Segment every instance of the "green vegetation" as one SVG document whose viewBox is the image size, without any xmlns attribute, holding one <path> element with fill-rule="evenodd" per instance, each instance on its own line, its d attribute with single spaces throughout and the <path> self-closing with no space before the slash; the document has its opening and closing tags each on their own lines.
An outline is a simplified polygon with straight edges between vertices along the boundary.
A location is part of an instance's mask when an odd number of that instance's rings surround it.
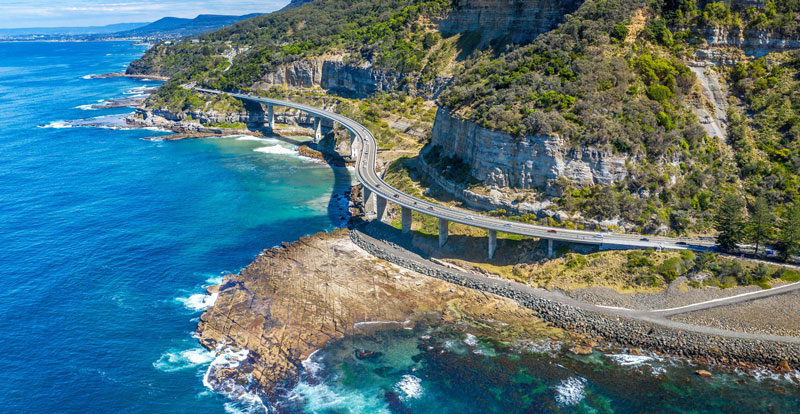
<svg viewBox="0 0 800 414">
<path fill-rule="evenodd" d="M 666 11 L 665 16 L 668 20 L 671 27 L 711 27 L 727 29 L 744 29 L 774 31 L 783 36 L 795 36 L 800 34 L 800 21 L 798 17 L 800 10 L 800 0 L 767 0 L 763 2 L 763 7 L 747 7 L 737 4 L 731 6 L 729 2 L 700 0 L 657 0 L 656 3 Z"/>
<path fill-rule="evenodd" d="M 298 8 L 250 19 L 200 37 L 198 44 L 183 40 L 173 45 L 159 44 L 131 66 L 130 72 L 171 75 L 175 77 L 148 100 L 147 107 L 187 112 L 198 110 L 239 111 L 241 105 L 224 97 L 205 99 L 178 86 L 190 81 L 218 89 L 239 89 L 326 106 L 364 123 L 375 135 L 380 147 L 410 154 L 422 147 L 434 118 L 435 107 L 412 94 L 415 80 L 453 74 L 454 80 L 438 100 L 453 113 L 485 127 L 517 136 L 558 135 L 574 148 L 589 147 L 629 157 L 629 177 L 613 185 L 585 187 L 561 178 L 555 184 L 557 207 L 597 220 L 620 218 L 644 233 L 664 232 L 673 235 L 719 232 L 719 241 L 729 250 L 748 240 L 761 251 L 773 242 L 788 260 L 800 247 L 800 139 L 800 51 L 776 53 L 720 70 L 732 93 L 726 141 L 707 135 L 690 108 L 707 104 L 700 95 L 696 77 L 685 63 L 693 53 L 705 29 L 766 30 L 773 36 L 798 36 L 800 0 L 765 1 L 762 7 L 745 8 L 726 2 L 687 0 L 588 0 L 559 27 L 527 44 L 513 45 L 503 38 L 476 52 L 482 40 L 479 30 L 444 38 L 433 22 L 459 6 L 452 0 L 330 0 L 312 2 Z M 332 55 L 341 56 L 345 64 L 370 64 L 375 68 L 409 74 L 403 87 L 411 91 L 380 94 L 365 100 L 345 99 L 311 91 L 251 90 L 265 74 L 282 64 Z M 449 179 L 469 187 L 478 184 L 466 163 L 434 146 L 422 155 Z M 672 267 L 648 273 L 668 278 L 681 269 Z M 533 221 L 532 217 L 515 217 L 521 221 Z"/>
<path fill-rule="evenodd" d="M 734 194 L 728 194 L 723 197 L 715 218 L 716 222 L 716 228 L 719 233 L 716 240 L 718 245 L 724 250 L 732 250 L 736 248 L 738 244 L 743 241 L 745 233 L 745 221 L 743 212 L 744 204 L 740 198 Z"/>
<path fill-rule="evenodd" d="M 248 19 L 228 28 L 221 29 L 199 37 L 199 43 L 193 43 L 188 39 L 173 45 L 159 44 L 130 66 L 129 73 L 154 73 L 176 77 L 176 82 L 196 81 L 206 86 L 222 90 L 241 89 L 246 90 L 264 74 L 281 64 L 330 53 L 345 55 L 345 63 L 357 64 L 368 61 L 377 68 L 408 73 L 427 73 L 429 77 L 441 66 L 440 60 L 448 57 L 436 52 L 443 39 L 438 32 L 425 28 L 429 19 L 443 15 L 450 7 L 450 0 L 390 0 L 377 3 L 373 0 L 330 0 L 310 3 L 301 7 Z"/>
</svg>

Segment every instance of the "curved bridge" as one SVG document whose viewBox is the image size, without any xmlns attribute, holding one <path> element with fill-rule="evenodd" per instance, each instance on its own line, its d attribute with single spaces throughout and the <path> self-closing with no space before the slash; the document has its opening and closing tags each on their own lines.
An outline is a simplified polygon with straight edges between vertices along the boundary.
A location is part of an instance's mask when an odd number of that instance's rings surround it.
<svg viewBox="0 0 800 414">
<path fill-rule="evenodd" d="M 440 247 L 446 243 L 448 235 L 448 222 L 454 222 L 488 230 L 489 241 L 488 254 L 489 258 L 493 257 L 497 245 L 496 240 L 497 232 L 516 234 L 548 240 L 548 255 L 553 256 L 552 241 L 606 246 L 619 249 L 662 249 L 681 250 L 686 249 L 705 250 L 715 244 L 704 240 L 641 236 L 566 229 L 520 223 L 489 217 L 466 211 L 452 209 L 408 195 L 386 183 L 376 172 L 375 167 L 378 147 L 375 138 L 367 128 L 351 119 L 333 112 L 320 108 L 284 100 L 260 97 L 252 95 L 197 88 L 199 92 L 213 94 L 226 93 L 238 99 L 267 106 L 269 126 L 274 127 L 274 106 L 290 107 L 305 112 L 314 117 L 315 142 L 321 137 L 321 120 L 324 118 L 339 124 L 351 133 L 351 154 L 356 161 L 356 177 L 363 187 L 363 200 L 367 212 L 375 212 L 379 221 L 383 215 L 388 201 L 401 206 L 402 232 L 410 232 L 413 211 L 439 218 L 439 241 Z"/>
</svg>

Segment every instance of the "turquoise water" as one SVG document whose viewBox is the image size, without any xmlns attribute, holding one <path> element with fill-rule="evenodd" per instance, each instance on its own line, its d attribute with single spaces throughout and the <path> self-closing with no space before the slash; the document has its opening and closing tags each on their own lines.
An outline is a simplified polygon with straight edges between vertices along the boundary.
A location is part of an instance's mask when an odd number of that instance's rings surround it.
<svg viewBox="0 0 800 414">
<path fill-rule="evenodd" d="M 548 341 L 513 344 L 500 344 L 488 338 L 478 338 L 458 326 L 442 325 L 383 331 L 349 338 L 314 354 L 305 364 L 306 371 L 299 385 L 289 392 L 280 407 L 287 412 L 343 413 L 348 412 L 381 413 L 435 413 L 440 414 L 493 413 L 800 413 L 800 388 L 790 380 L 770 375 L 744 375 L 721 368 L 710 368 L 652 354 L 636 356 L 619 351 L 578 357 Z M 378 356 L 359 360 L 355 351 L 364 349 L 376 352 Z M 696 369 L 710 369 L 716 377 L 709 380 L 695 374 Z"/>
<path fill-rule="evenodd" d="M 204 387 L 203 376 L 215 355 L 201 349 L 192 335 L 201 311 L 213 299 L 203 294 L 203 287 L 248 264 L 262 249 L 342 224 L 341 195 L 350 185 L 350 173 L 299 157 L 290 145 L 274 140 L 256 140 L 238 137 L 170 142 L 144 139 L 164 132 L 70 127 L 72 120 L 128 113 L 130 109 L 84 110 L 101 99 L 135 95 L 158 82 L 127 79 L 85 79 L 86 75 L 120 70 L 145 50 L 124 42 L 94 43 L 0 43 L 0 276 L 0 327 L 3 349 L 0 353 L 0 408 L 9 413 L 184 413 L 264 412 L 265 408 L 252 400 L 235 402 Z M 309 358 L 301 382 L 270 404 L 279 411 L 318 413 L 475 413 L 494 412 L 635 413 L 800 412 L 800 389 L 792 382 L 781 378 L 742 376 L 712 368 L 716 378 L 707 381 L 694 375 L 696 366 L 653 356 L 635 357 L 619 354 L 576 357 L 537 343 L 508 348 L 469 335 L 456 326 L 419 326 L 413 330 L 388 330 L 335 343 Z M 356 348 L 381 352 L 375 359 L 359 360 L 354 355 Z"/>
</svg>

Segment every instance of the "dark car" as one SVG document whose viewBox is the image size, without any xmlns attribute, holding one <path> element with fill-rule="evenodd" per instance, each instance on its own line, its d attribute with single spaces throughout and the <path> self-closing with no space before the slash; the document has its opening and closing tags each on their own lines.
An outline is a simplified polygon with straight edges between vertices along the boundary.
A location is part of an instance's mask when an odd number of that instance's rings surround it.
<svg viewBox="0 0 800 414">
<path fill-rule="evenodd" d="M 651 241 L 648 239 L 650 238 L 641 238 L 640 241 L 647 242 Z"/>
<path fill-rule="evenodd" d="M 552 229 L 551 230 L 547 230 L 548 233 L 555 233 L 553 234 L 557 233 L 557 231 Z"/>
<path fill-rule="evenodd" d="M 675 244 L 677 245 L 686 246 L 687 244 L 686 242 L 680 241 Z"/>
</svg>

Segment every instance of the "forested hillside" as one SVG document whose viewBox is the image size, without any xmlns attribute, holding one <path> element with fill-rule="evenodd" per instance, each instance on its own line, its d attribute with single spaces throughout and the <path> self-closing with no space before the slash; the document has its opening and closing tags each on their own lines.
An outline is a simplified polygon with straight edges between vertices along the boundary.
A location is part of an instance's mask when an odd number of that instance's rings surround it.
<svg viewBox="0 0 800 414">
<path fill-rule="evenodd" d="M 561 195 L 547 198 L 561 210 L 599 221 L 615 218 L 634 225 L 636 231 L 680 234 L 725 231 L 720 206 L 730 207 L 725 214 L 734 213 L 735 240 L 777 238 L 775 223 L 788 222 L 800 183 L 800 138 L 800 53 L 786 46 L 799 39 L 800 0 L 779 1 L 627 0 L 587 0 L 555 29 L 530 41 L 515 41 L 511 32 L 488 41 L 477 31 L 445 33 L 438 24 L 463 10 L 466 0 L 317 0 L 294 8 L 251 19 L 201 37 L 199 43 L 181 42 L 175 45 L 158 45 L 130 67 L 128 72 L 163 74 L 175 77 L 150 102 L 178 110 L 195 99 L 177 86 L 190 80 L 218 89 L 249 89 L 279 65 L 334 55 L 343 65 L 408 74 L 427 80 L 438 76 L 453 78 L 436 102 L 455 116 L 513 137 L 558 136 L 571 148 L 589 147 L 626 159 L 627 177 L 609 185 L 580 185 L 560 178 L 556 183 Z M 696 77 L 705 70 L 724 84 L 726 119 L 714 120 L 726 126 L 725 135 L 712 137 L 701 123 L 697 113 L 715 108 Z M 766 211 L 773 219 L 769 231 L 754 230 L 746 222 Z M 745 50 L 740 47 L 751 39 L 758 45 L 777 45 L 775 50 Z M 526 1 L 512 4 L 525 14 Z M 767 55 L 756 59 L 746 53 Z"/>
</svg>

